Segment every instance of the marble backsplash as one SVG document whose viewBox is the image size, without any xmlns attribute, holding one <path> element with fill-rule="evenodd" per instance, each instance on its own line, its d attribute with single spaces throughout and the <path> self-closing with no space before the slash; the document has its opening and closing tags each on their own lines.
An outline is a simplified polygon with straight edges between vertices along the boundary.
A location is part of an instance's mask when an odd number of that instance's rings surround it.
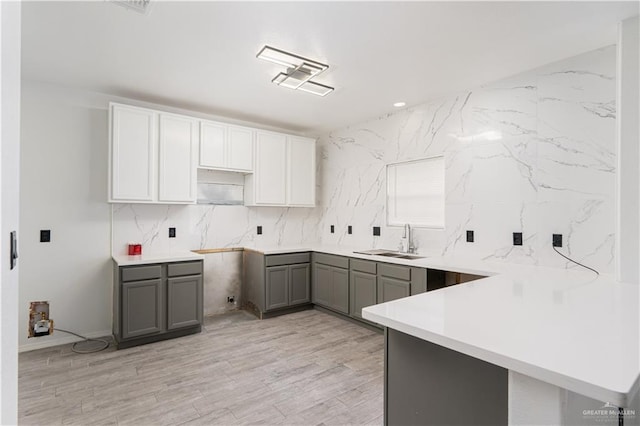
<svg viewBox="0 0 640 426">
<path fill-rule="evenodd" d="M 438 155 L 445 155 L 445 230 L 416 230 L 417 245 L 425 252 L 445 254 L 462 254 L 485 259 L 563 267 L 574 267 L 551 250 L 552 233 L 564 234 L 564 253 L 604 272 L 612 272 L 614 267 L 616 150 L 615 145 L 615 102 L 616 48 L 610 46 L 474 89 L 331 133 L 320 138 L 320 204 L 322 211 L 321 242 L 393 248 L 397 246 L 402 230 L 385 226 L 385 164 Z M 330 223 L 341 229 L 354 224 L 354 235 L 329 234 Z M 512 232 L 523 232 L 524 245 L 512 246 Z M 466 230 L 475 230 L 475 243 L 466 243 Z M 382 236 L 372 237 L 371 226 L 382 226 Z"/>
<path fill-rule="evenodd" d="M 440 254 L 460 254 L 486 259 L 561 267 L 573 267 L 551 250 L 551 234 L 564 234 L 564 253 L 604 272 L 612 272 L 614 267 L 616 154 L 615 147 L 615 103 L 616 47 L 610 46 L 458 94 L 403 110 L 321 136 L 318 140 L 317 208 L 262 208 L 237 206 L 117 204 L 113 206 L 113 253 L 125 253 L 127 242 L 141 242 L 146 252 L 242 246 L 267 246 L 318 242 L 370 248 L 376 247 L 397 248 L 402 228 L 385 226 L 385 165 L 389 163 L 444 154 L 446 167 L 445 229 L 416 229 L 414 238 L 421 252 Z M 524 245 L 512 246 L 512 232 L 523 232 Z M 465 242 L 465 230 L 475 230 L 475 243 Z M 168 238 L 168 227 L 177 227 L 177 238 Z M 372 236 L 372 226 L 381 226 L 381 236 Z M 263 236 L 256 233 L 257 225 L 263 226 Z M 353 234 L 347 234 L 347 225 L 353 226 Z M 330 233 L 330 225 L 335 225 L 335 233 Z"/>
</svg>

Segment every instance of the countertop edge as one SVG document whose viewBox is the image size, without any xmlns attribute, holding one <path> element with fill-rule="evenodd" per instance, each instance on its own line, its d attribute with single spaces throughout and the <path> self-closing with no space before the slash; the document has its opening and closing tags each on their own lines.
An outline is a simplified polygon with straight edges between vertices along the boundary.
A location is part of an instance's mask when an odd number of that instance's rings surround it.
<svg viewBox="0 0 640 426">
<path fill-rule="evenodd" d="M 611 390 L 595 384 L 582 381 L 539 366 L 490 351 L 438 334 L 387 318 L 378 314 L 371 312 L 366 307 L 361 310 L 363 318 L 395 330 L 467 355 L 539 380 L 592 398 L 601 401 L 609 402 L 621 407 L 626 407 L 631 397 L 635 395 L 635 384 L 626 391 Z M 634 382 L 638 382 L 639 376 Z"/>
</svg>

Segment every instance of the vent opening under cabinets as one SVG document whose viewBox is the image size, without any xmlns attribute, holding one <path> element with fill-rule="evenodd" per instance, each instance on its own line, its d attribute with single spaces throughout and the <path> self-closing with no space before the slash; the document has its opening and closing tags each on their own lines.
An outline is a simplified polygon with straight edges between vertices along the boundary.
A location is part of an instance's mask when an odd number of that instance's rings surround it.
<svg viewBox="0 0 640 426">
<path fill-rule="evenodd" d="M 227 205 L 244 205 L 244 175 L 239 173 L 233 172 L 218 171 L 198 169 L 197 196 L 197 204 Z"/>
</svg>

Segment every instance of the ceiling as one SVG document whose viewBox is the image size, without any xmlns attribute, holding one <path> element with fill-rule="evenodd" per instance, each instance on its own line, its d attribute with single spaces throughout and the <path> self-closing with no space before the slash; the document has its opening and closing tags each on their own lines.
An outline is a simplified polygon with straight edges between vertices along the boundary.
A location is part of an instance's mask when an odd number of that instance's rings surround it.
<svg viewBox="0 0 640 426">
<path fill-rule="evenodd" d="M 616 42 L 616 22 L 638 14 L 638 2 L 478 2 L 179 2 L 153 1 L 146 16 L 107 1 L 67 2 L 22 2 L 22 71 L 24 80 L 42 81 L 158 103 L 316 135 L 394 111 L 393 102 L 404 101 L 409 107 L 451 92 L 469 88 Z M 330 68 L 314 80 L 337 88 L 325 98 L 276 86 L 270 80 L 283 69 L 277 65 L 254 58 L 265 43 L 328 64 Z"/>
</svg>

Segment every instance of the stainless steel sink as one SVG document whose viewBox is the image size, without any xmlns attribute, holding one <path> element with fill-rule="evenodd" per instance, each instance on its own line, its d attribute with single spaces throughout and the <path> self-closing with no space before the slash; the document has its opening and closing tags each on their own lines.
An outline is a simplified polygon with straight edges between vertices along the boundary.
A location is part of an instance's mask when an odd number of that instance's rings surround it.
<svg viewBox="0 0 640 426">
<path fill-rule="evenodd" d="M 396 251 L 380 249 L 372 249 L 374 250 L 356 251 L 353 252 L 357 254 L 373 255 L 396 258 L 399 259 L 412 260 L 425 258 L 424 256 L 420 256 Z"/>
</svg>

